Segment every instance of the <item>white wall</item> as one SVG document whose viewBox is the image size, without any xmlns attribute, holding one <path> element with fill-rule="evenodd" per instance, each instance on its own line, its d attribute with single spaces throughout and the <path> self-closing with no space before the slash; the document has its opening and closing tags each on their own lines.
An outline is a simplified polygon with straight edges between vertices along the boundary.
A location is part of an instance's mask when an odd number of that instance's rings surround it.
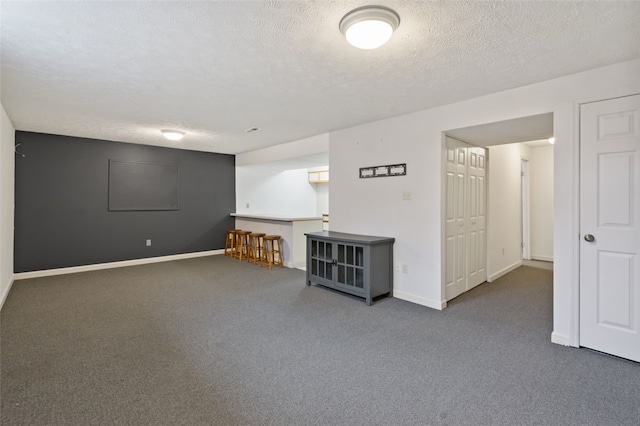
<svg viewBox="0 0 640 426">
<path fill-rule="evenodd" d="M 265 166 L 252 165 L 236 167 L 236 213 L 243 213 L 273 215 L 279 215 L 291 217 L 310 217 L 317 216 L 317 198 L 315 186 L 309 183 L 307 169 L 288 170 L 284 171 L 271 169 Z"/>
<path fill-rule="evenodd" d="M 551 338 L 554 342 L 578 345 L 578 240 L 578 146 L 577 122 L 579 103 L 640 92 L 640 60 L 635 60 L 427 110 L 333 132 L 329 136 L 331 177 L 330 184 L 331 230 L 395 237 L 394 258 L 408 265 L 408 272 L 394 274 L 394 296 L 438 309 L 446 306 L 442 276 L 442 246 L 444 131 L 551 112 L 554 116 L 555 155 L 554 178 L 554 331 Z M 358 180 L 358 167 L 407 162 L 407 176 Z M 411 201 L 402 201 L 402 191 L 411 191 Z"/>
<path fill-rule="evenodd" d="M 314 184 L 314 188 L 316 193 L 317 206 L 316 211 L 316 215 L 320 216 L 325 213 L 329 213 L 329 187 L 328 183 L 317 183 L 319 184 Z"/>
<path fill-rule="evenodd" d="M 424 142 L 429 139 L 419 114 L 412 114 L 335 132 L 330 135 L 330 156 L 329 167 L 331 175 L 329 185 L 330 229 L 334 231 L 396 238 L 394 248 L 394 261 L 407 265 L 407 273 L 394 272 L 394 296 L 430 307 L 441 308 L 445 303 L 440 284 L 441 262 L 440 252 L 441 166 L 443 145 L 441 133 L 431 134 L 435 139 L 434 145 Z M 407 176 L 401 176 L 359 179 L 359 167 L 407 163 Z M 411 193 L 411 200 L 403 200 L 403 192 Z"/>
<path fill-rule="evenodd" d="M 7 295 L 13 281 L 13 251 L 14 229 L 14 171 L 15 164 L 14 160 L 15 130 L 4 109 L 0 103 L 0 308 L 1 308 Z"/>
<path fill-rule="evenodd" d="M 553 145 L 531 148 L 530 165 L 530 210 L 531 258 L 534 259 L 548 261 L 553 261 L 553 237 L 554 233 L 553 212 L 553 172 L 554 168 L 553 149 Z"/>
<path fill-rule="evenodd" d="M 487 280 L 492 281 L 521 265 L 522 261 L 521 195 L 521 160 L 530 160 L 530 147 L 519 143 L 514 143 L 489 147 L 488 164 L 488 174 L 487 205 L 488 209 L 487 224 Z"/>
</svg>

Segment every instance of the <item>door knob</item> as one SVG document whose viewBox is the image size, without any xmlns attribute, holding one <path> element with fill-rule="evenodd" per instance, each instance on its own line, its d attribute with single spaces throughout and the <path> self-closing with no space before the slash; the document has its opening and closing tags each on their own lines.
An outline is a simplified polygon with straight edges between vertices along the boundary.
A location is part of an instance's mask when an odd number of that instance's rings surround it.
<svg viewBox="0 0 640 426">
<path fill-rule="evenodd" d="M 585 241 L 589 242 L 593 242 L 595 241 L 595 237 L 591 234 L 586 234 L 584 237 Z"/>
</svg>

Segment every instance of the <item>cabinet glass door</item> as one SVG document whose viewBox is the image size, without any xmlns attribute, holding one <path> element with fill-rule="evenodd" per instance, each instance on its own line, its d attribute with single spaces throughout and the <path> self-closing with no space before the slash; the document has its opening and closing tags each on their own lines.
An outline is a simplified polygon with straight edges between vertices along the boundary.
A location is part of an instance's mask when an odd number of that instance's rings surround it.
<svg viewBox="0 0 640 426">
<path fill-rule="evenodd" d="M 361 246 L 337 243 L 337 249 L 338 253 L 337 260 L 337 282 L 350 288 L 364 289 L 364 248 Z"/>
<path fill-rule="evenodd" d="M 329 280 L 333 280 L 333 276 L 332 263 L 333 259 L 332 254 L 332 244 L 333 243 L 315 240 L 311 240 L 311 274 L 315 276 Z"/>
</svg>

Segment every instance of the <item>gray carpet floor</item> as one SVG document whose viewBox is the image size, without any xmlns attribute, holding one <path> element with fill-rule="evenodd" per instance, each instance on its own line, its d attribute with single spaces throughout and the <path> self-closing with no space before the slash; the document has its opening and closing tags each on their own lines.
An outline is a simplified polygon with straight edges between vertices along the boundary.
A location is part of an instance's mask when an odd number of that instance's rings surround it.
<svg viewBox="0 0 640 426">
<path fill-rule="evenodd" d="M 283 268 L 270 271 L 221 256 L 185 260 L 15 282 L 0 315 L 1 420 L 3 425 L 314 425 L 523 424 L 638 425 L 640 418 L 640 365 L 584 349 L 569 348 L 552 344 L 552 271 L 524 266 L 490 284 L 484 284 L 452 301 L 445 311 L 437 311 L 389 297 L 367 307 L 363 301 L 316 286 L 306 287 L 303 271 Z"/>
</svg>

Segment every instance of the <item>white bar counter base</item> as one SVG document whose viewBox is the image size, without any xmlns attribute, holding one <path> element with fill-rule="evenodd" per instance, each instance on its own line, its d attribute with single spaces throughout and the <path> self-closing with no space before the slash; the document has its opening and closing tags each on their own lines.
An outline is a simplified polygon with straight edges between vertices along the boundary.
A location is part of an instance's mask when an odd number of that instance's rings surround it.
<svg viewBox="0 0 640 426">
<path fill-rule="evenodd" d="M 282 239 L 283 258 L 285 266 L 305 270 L 306 268 L 306 233 L 322 231 L 322 217 L 289 217 L 271 214 L 259 214 L 231 213 L 231 217 L 235 217 L 235 228 L 258 233 L 264 233 L 268 235 L 280 235 Z"/>
</svg>

